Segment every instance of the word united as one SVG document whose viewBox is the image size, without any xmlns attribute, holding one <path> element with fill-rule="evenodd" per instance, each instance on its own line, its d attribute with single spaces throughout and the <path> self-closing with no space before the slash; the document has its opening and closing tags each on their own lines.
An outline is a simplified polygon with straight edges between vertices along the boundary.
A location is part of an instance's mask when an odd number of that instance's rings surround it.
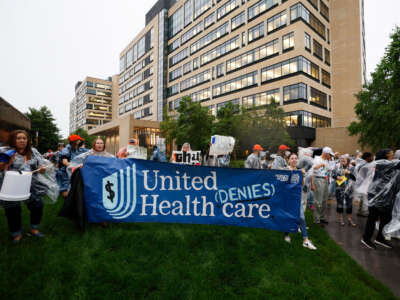
<svg viewBox="0 0 400 300">
<path fill-rule="evenodd" d="M 134 159 L 119 160 L 111 158 L 89 156 L 82 170 L 84 184 L 86 208 L 89 222 L 156 222 L 229 225 L 266 228 L 290 232 L 297 231 L 299 220 L 301 189 L 301 173 L 288 171 L 274 171 L 216 168 L 161 163 Z"/>
</svg>

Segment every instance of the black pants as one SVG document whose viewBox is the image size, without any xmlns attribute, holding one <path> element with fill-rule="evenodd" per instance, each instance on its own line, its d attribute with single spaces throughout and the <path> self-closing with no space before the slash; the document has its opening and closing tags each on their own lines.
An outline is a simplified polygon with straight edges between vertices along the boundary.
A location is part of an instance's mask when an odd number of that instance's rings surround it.
<svg viewBox="0 0 400 300">
<path fill-rule="evenodd" d="M 21 215 L 22 211 L 20 202 L 15 204 L 11 206 L 5 207 L 5 214 L 7 218 L 9 230 L 12 236 L 17 236 L 22 232 Z M 43 204 L 41 200 L 39 201 L 30 201 L 25 203 L 30 211 L 30 220 L 31 228 L 36 230 L 39 226 L 42 218 L 43 212 Z"/>
<path fill-rule="evenodd" d="M 336 192 L 335 190 L 336 195 L 337 205 L 337 213 L 343 213 L 344 209 L 344 200 L 346 200 L 346 213 L 348 214 L 352 214 L 352 200 L 349 196 L 345 194 L 345 187 L 341 188 L 343 187 L 336 186 Z"/>
<path fill-rule="evenodd" d="M 381 240 L 384 239 L 383 234 L 382 236 L 382 231 L 385 225 L 386 225 L 391 221 L 392 215 L 392 211 L 391 209 L 385 210 L 379 210 L 375 207 L 369 207 L 369 213 L 363 238 L 365 239 L 363 240 L 371 240 L 373 234 L 375 229 L 375 224 L 379 217 L 380 218 L 380 222 L 378 234 L 376 238 L 377 240 Z"/>
</svg>

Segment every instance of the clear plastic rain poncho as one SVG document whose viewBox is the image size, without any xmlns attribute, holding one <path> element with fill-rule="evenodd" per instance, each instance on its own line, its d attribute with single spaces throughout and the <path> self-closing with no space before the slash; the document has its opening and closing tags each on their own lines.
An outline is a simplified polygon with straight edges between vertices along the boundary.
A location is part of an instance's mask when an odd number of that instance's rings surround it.
<svg viewBox="0 0 400 300">
<path fill-rule="evenodd" d="M 93 156 L 110 157 L 114 157 L 114 156 L 106 151 L 102 151 L 100 152 L 92 149 L 75 157 L 71 160 L 66 170 L 69 177 L 70 178 L 71 178 L 73 171 L 77 168 L 78 168 L 85 163 L 84 162 L 88 156 L 93 155 Z"/>
<path fill-rule="evenodd" d="M 398 192 L 396 196 L 396 197 L 392 213 L 392 218 L 391 222 L 384 227 L 383 232 L 384 235 L 394 236 L 400 238 L 400 192 Z"/>
<path fill-rule="evenodd" d="M 43 158 L 39 152 L 36 149 L 32 148 L 32 158 L 26 162 L 24 156 L 18 154 L 13 157 L 7 170 L 14 171 L 34 171 L 38 169 L 42 166 L 46 168 L 46 172 L 42 174 L 35 172 L 32 177 L 31 188 L 31 197 L 27 201 L 38 201 L 42 200 L 48 203 L 55 203 L 57 200 L 59 192 L 59 188 L 57 184 L 56 177 L 56 171 L 54 165 L 49 161 Z M 5 207 L 15 205 L 13 203 L 5 201 L 0 201 L 0 204 Z M 2 171 L 0 177 L 0 187 L 6 171 Z M 49 197 L 44 197 L 47 195 Z"/>
<path fill-rule="evenodd" d="M 356 166 L 355 171 L 356 181 L 354 187 L 354 193 L 357 195 L 367 195 L 370 184 L 371 184 L 374 177 L 375 171 L 375 162 L 367 163 L 367 162 L 363 160 Z"/>
<path fill-rule="evenodd" d="M 370 185 L 368 191 L 368 197 L 369 207 L 373 206 L 379 209 L 384 210 L 392 209 L 394 202 L 396 196 L 400 190 L 400 160 L 395 160 L 391 161 L 387 160 L 379 160 L 375 162 L 375 172 L 373 180 Z"/>
</svg>

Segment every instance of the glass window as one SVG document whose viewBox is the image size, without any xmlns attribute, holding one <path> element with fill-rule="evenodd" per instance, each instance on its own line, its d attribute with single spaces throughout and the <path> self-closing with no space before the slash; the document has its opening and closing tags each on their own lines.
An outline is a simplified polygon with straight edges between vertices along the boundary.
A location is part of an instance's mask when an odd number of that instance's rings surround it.
<svg viewBox="0 0 400 300">
<path fill-rule="evenodd" d="M 185 74 L 191 72 L 192 63 L 190 62 L 189 62 L 183 65 L 183 74 Z"/>
<path fill-rule="evenodd" d="M 311 86 L 310 97 L 310 103 L 314 105 L 318 106 L 322 108 L 328 109 L 328 99 L 327 94 L 324 93 L 312 87 Z"/>
<path fill-rule="evenodd" d="M 239 27 L 240 26 L 245 23 L 245 11 L 243 11 L 243 12 L 239 14 L 233 18 L 232 17 L 231 24 L 231 29 L 232 31 Z"/>
<path fill-rule="evenodd" d="M 124 72 L 126 68 L 126 56 L 124 56 L 120 58 L 120 73 Z"/>
<path fill-rule="evenodd" d="M 219 97 L 231 92 L 245 88 L 250 87 L 257 84 L 257 71 L 256 71 L 249 73 L 227 81 L 223 82 L 213 86 L 212 89 L 213 97 Z"/>
<path fill-rule="evenodd" d="M 322 70 L 322 83 L 327 86 L 330 87 L 331 85 L 331 80 L 330 73 L 326 72 L 328 71 Z"/>
<path fill-rule="evenodd" d="M 139 40 L 138 45 L 138 58 L 142 57 L 145 53 L 145 37 L 143 37 Z"/>
<path fill-rule="evenodd" d="M 175 65 L 188 57 L 188 48 L 185 48 L 176 54 L 171 57 L 169 61 L 169 66 L 171 67 Z"/>
<path fill-rule="evenodd" d="M 329 50 L 325 48 L 325 64 L 326 62 L 329 66 L 330 64 L 330 52 Z"/>
<path fill-rule="evenodd" d="M 184 9 L 185 8 L 181 7 L 169 18 L 168 23 L 168 37 L 171 38 L 174 36 L 183 29 L 183 19 Z"/>
<path fill-rule="evenodd" d="M 275 40 L 249 51 L 243 54 L 233 58 L 227 61 L 227 72 L 231 72 L 246 66 L 247 65 L 264 59 L 272 55 L 279 53 L 279 39 L 275 39 Z"/>
<path fill-rule="evenodd" d="M 224 63 L 220 63 L 222 64 L 218 64 L 216 68 L 217 72 L 217 77 L 225 76 L 224 75 Z"/>
<path fill-rule="evenodd" d="M 290 49 L 294 47 L 294 32 L 292 32 L 288 34 L 283 36 L 282 38 L 282 42 L 283 50 L 285 50 Z"/>
<path fill-rule="evenodd" d="M 201 65 L 203 65 L 212 61 L 240 47 L 239 35 L 237 35 L 237 36 L 218 46 L 214 48 L 200 56 L 200 61 Z"/>
<path fill-rule="evenodd" d="M 212 3 L 212 1 L 210 0 L 194 0 L 194 19 L 195 19 L 211 7 Z"/>
<path fill-rule="evenodd" d="M 180 44 L 180 39 L 178 39 L 180 38 L 176 39 L 173 43 L 168 46 L 168 53 L 171 53 L 178 48 L 179 48 Z"/>
<path fill-rule="evenodd" d="M 253 19 L 259 15 L 263 13 L 272 7 L 277 5 L 279 4 L 279 0 L 260 0 L 255 4 L 251 6 L 248 10 L 248 20 L 252 20 Z"/>
<path fill-rule="evenodd" d="M 170 82 L 182 76 L 182 68 L 180 67 L 174 70 L 169 73 L 169 80 Z"/>
<path fill-rule="evenodd" d="M 284 11 L 268 19 L 267 23 L 267 27 L 268 33 L 269 33 L 280 28 L 284 26 L 286 26 L 287 20 L 287 16 L 286 11 Z"/>
<path fill-rule="evenodd" d="M 320 1 L 320 12 L 323 17 L 325 17 L 325 19 L 329 21 L 329 7 L 321 0 Z"/>
<path fill-rule="evenodd" d="M 303 83 L 300 83 L 292 85 L 283 87 L 283 99 L 284 103 L 296 101 L 296 102 L 300 100 L 301 101 L 307 102 L 307 86 Z"/>
<path fill-rule="evenodd" d="M 192 93 L 190 96 L 192 100 L 192 101 L 197 102 L 201 102 L 209 100 L 211 97 L 211 93 L 210 88 L 208 88 Z"/>
<path fill-rule="evenodd" d="M 314 39 L 313 40 L 313 49 L 314 55 L 322 60 L 323 58 L 323 48 L 321 44 L 319 43 Z"/>
<path fill-rule="evenodd" d="M 182 92 L 189 89 L 193 87 L 201 84 L 210 80 L 211 78 L 211 71 L 212 70 L 208 69 L 187 79 L 183 80 L 180 84 L 180 91 Z"/>
<path fill-rule="evenodd" d="M 253 27 L 248 30 L 248 41 L 249 43 L 255 40 L 264 36 L 264 22 L 262 22 Z"/>
<path fill-rule="evenodd" d="M 227 34 L 229 30 L 228 25 L 229 27 L 229 21 L 228 21 L 223 24 L 208 34 L 204 36 L 200 39 L 191 45 L 191 51 L 190 49 L 191 54 L 193 54 L 203 48 L 210 44 L 217 39 L 218 39 Z"/>
<path fill-rule="evenodd" d="M 181 43 L 182 45 L 195 36 L 202 32 L 203 28 L 203 22 L 200 22 L 194 26 L 182 35 L 181 39 Z"/>
<path fill-rule="evenodd" d="M 192 0 L 187 0 L 184 5 L 184 25 L 185 27 L 191 23 L 192 21 Z"/>
<path fill-rule="evenodd" d="M 309 34 L 305 33 L 305 48 L 309 50 L 311 50 L 311 38 Z"/>
<path fill-rule="evenodd" d="M 215 12 L 212 13 L 204 19 L 204 28 L 208 28 L 210 26 L 215 23 Z"/>
<path fill-rule="evenodd" d="M 242 0 L 229 0 L 229 1 L 217 9 L 217 20 L 221 19 L 223 17 L 228 14 L 235 9 L 240 6 L 240 1 Z"/>
<path fill-rule="evenodd" d="M 314 16 L 311 12 L 300 3 L 298 3 L 291 7 L 291 21 L 293 21 L 299 18 L 300 18 L 310 25 L 312 29 L 314 29 L 321 37 L 325 39 L 325 27 L 322 22 L 318 20 L 318 18 Z"/>
</svg>

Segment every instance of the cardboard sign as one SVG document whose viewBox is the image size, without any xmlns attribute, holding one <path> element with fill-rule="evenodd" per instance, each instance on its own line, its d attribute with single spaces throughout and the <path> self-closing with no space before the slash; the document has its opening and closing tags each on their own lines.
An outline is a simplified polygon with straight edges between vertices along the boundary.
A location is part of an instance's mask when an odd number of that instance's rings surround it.
<svg viewBox="0 0 400 300">
<path fill-rule="evenodd" d="M 182 151 L 173 151 L 173 163 L 179 164 L 192 165 L 201 165 L 201 151 L 190 151 L 186 152 Z"/>
<path fill-rule="evenodd" d="M 233 152 L 234 147 L 235 143 L 235 139 L 233 137 L 227 136 L 222 136 L 216 135 L 211 137 L 211 145 L 209 154 L 214 156 L 223 155 L 229 154 Z"/>
<path fill-rule="evenodd" d="M 142 147 L 138 146 L 128 145 L 127 147 L 127 151 L 128 155 L 127 158 L 143 159 L 146 160 L 147 158 L 147 148 Z"/>
</svg>

